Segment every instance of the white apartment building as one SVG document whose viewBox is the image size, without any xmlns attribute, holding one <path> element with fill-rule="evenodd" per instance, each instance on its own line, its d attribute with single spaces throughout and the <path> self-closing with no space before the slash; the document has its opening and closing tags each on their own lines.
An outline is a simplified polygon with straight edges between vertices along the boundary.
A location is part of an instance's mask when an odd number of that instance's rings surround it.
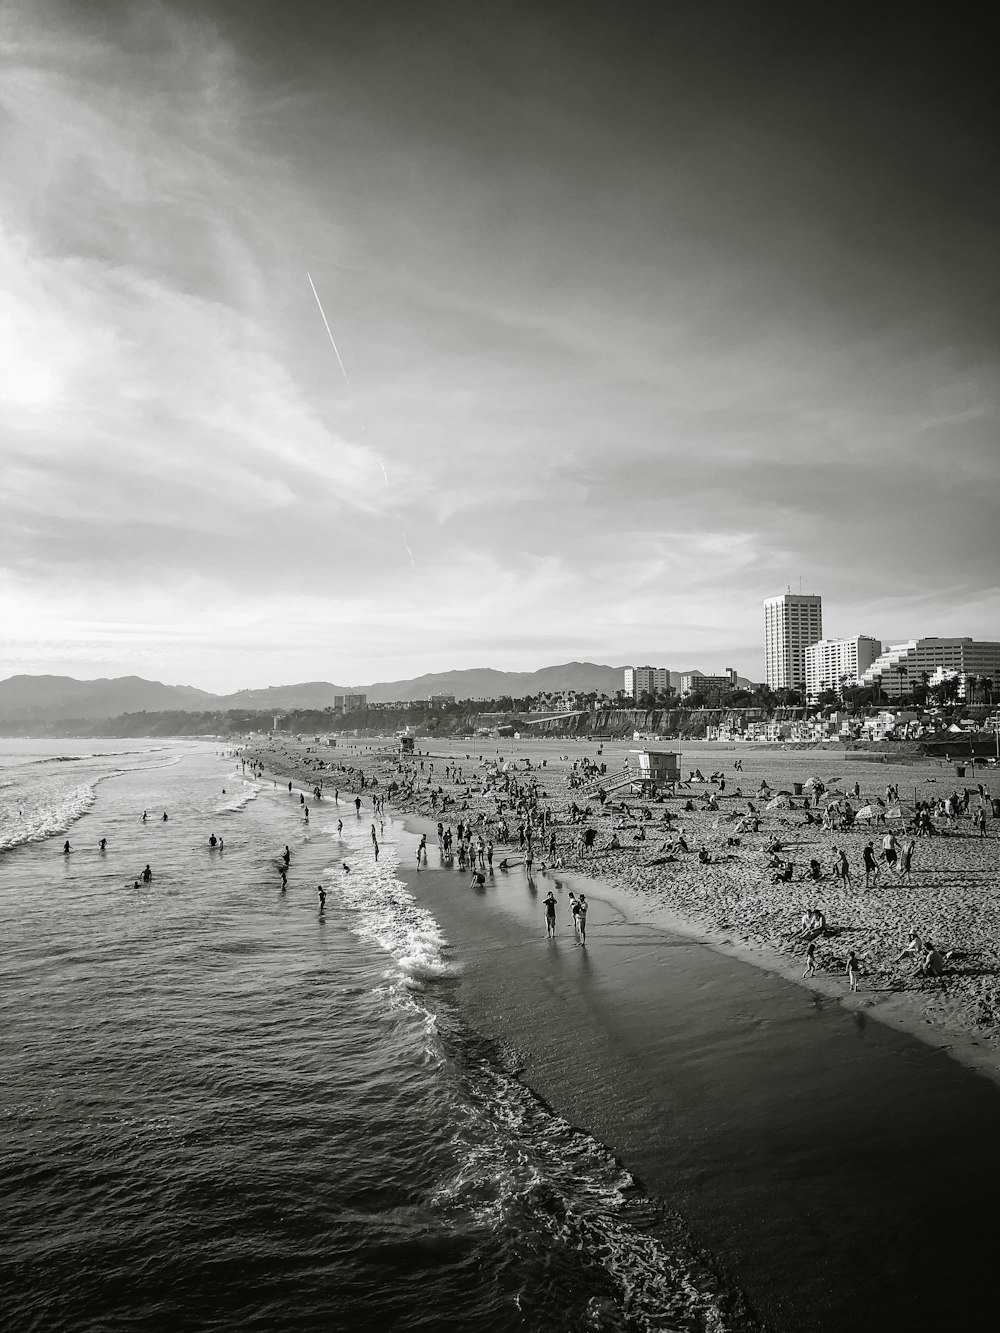
<svg viewBox="0 0 1000 1333">
<path fill-rule="evenodd" d="M 794 688 L 801 689 L 806 686 L 805 649 L 822 638 L 822 598 L 818 595 L 788 593 L 764 600 L 765 631 L 765 682 L 772 689 Z"/>
<path fill-rule="evenodd" d="M 624 694 L 637 700 L 644 694 L 655 695 L 670 688 L 671 682 L 669 669 L 649 666 L 629 666 L 624 668 Z"/>
<path fill-rule="evenodd" d="M 977 641 L 967 637 L 948 638 L 924 637 L 888 646 L 859 677 L 859 685 L 876 686 L 884 697 L 897 697 L 910 693 L 914 686 L 923 683 L 923 673 L 927 673 L 930 683 L 950 675 L 977 679 L 985 676 L 997 681 L 1000 677 L 1000 641 Z"/>
<path fill-rule="evenodd" d="M 862 673 L 873 663 L 882 651 L 882 645 L 880 641 L 869 636 L 859 635 L 852 638 L 824 638 L 808 646 L 805 651 L 806 690 L 808 700 L 813 703 L 822 691 L 829 689 L 838 690 L 846 677 L 846 683 L 855 684 Z"/>
</svg>

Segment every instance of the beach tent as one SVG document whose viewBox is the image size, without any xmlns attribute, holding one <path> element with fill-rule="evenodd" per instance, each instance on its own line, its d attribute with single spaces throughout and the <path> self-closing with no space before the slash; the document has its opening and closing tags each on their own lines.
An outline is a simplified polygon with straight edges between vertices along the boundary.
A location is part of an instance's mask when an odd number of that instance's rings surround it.
<svg viewBox="0 0 1000 1333">
<path fill-rule="evenodd" d="M 790 807 L 791 802 L 787 794 L 782 793 L 767 802 L 765 809 L 769 811 L 779 809 L 786 809 Z"/>
</svg>

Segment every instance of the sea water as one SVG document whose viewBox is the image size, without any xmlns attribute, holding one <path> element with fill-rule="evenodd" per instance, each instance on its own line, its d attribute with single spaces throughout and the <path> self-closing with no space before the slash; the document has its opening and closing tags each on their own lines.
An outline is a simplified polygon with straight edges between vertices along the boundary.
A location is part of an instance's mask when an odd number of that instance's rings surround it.
<svg viewBox="0 0 1000 1333">
<path fill-rule="evenodd" d="M 667 1207 L 643 1194 L 607 1149 L 551 1112 L 517 1077 L 516 1055 L 467 1029 L 454 997 L 462 961 L 399 876 L 399 857 L 412 854 L 410 837 L 392 820 L 377 830 L 382 854 L 373 860 L 369 816 L 246 772 L 239 758 L 209 743 L 2 741 L 0 745 L 0 1118 L 0 1309 L 11 1330 L 345 1329 L 624 1330 L 741 1328 L 746 1325 Z M 291 852 L 287 888 L 279 876 L 285 846 Z"/>
</svg>

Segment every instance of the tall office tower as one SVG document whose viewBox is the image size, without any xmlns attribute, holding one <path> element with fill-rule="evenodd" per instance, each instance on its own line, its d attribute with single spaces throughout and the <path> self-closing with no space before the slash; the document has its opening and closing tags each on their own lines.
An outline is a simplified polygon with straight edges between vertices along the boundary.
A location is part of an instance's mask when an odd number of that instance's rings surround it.
<svg viewBox="0 0 1000 1333">
<path fill-rule="evenodd" d="M 806 685 L 805 649 L 822 638 L 822 601 L 819 595 L 794 594 L 790 592 L 764 601 L 765 629 L 765 682 L 772 689 L 794 688 L 803 690 Z"/>
</svg>

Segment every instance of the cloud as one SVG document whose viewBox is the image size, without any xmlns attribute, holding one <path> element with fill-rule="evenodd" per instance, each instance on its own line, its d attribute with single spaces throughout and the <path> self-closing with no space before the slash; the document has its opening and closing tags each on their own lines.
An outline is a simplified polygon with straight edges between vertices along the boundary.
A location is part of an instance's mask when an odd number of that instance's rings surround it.
<svg viewBox="0 0 1000 1333">
<path fill-rule="evenodd" d="M 995 542 L 997 378 L 987 290 L 993 278 L 976 209 L 947 213 L 948 161 L 936 139 L 892 159 L 885 96 L 871 69 L 853 120 L 840 101 L 844 54 L 836 45 L 802 63 L 769 51 L 765 75 L 726 52 L 721 73 L 698 25 L 675 23 L 664 68 L 655 24 L 647 51 L 626 26 L 613 40 L 523 14 L 506 26 L 468 10 L 424 24 L 404 10 L 383 22 L 290 10 L 278 23 L 254 8 L 156 3 L 81 7 L 42 3 L 14 9 L 1 69 L 0 425 L 7 507 L 0 531 L 0 610 L 11 627 L 9 663 L 121 666 L 227 688 L 250 671 L 364 681 L 504 654 L 510 668 L 571 655 L 619 658 L 632 650 L 759 673 L 760 600 L 799 578 L 826 598 L 828 630 L 994 633 L 999 601 L 982 555 Z M 345 385 L 307 283 L 312 272 L 351 378 Z M 976 168 L 975 141 L 959 137 L 954 162 Z M 929 212 L 906 224 L 923 189 Z"/>
</svg>

